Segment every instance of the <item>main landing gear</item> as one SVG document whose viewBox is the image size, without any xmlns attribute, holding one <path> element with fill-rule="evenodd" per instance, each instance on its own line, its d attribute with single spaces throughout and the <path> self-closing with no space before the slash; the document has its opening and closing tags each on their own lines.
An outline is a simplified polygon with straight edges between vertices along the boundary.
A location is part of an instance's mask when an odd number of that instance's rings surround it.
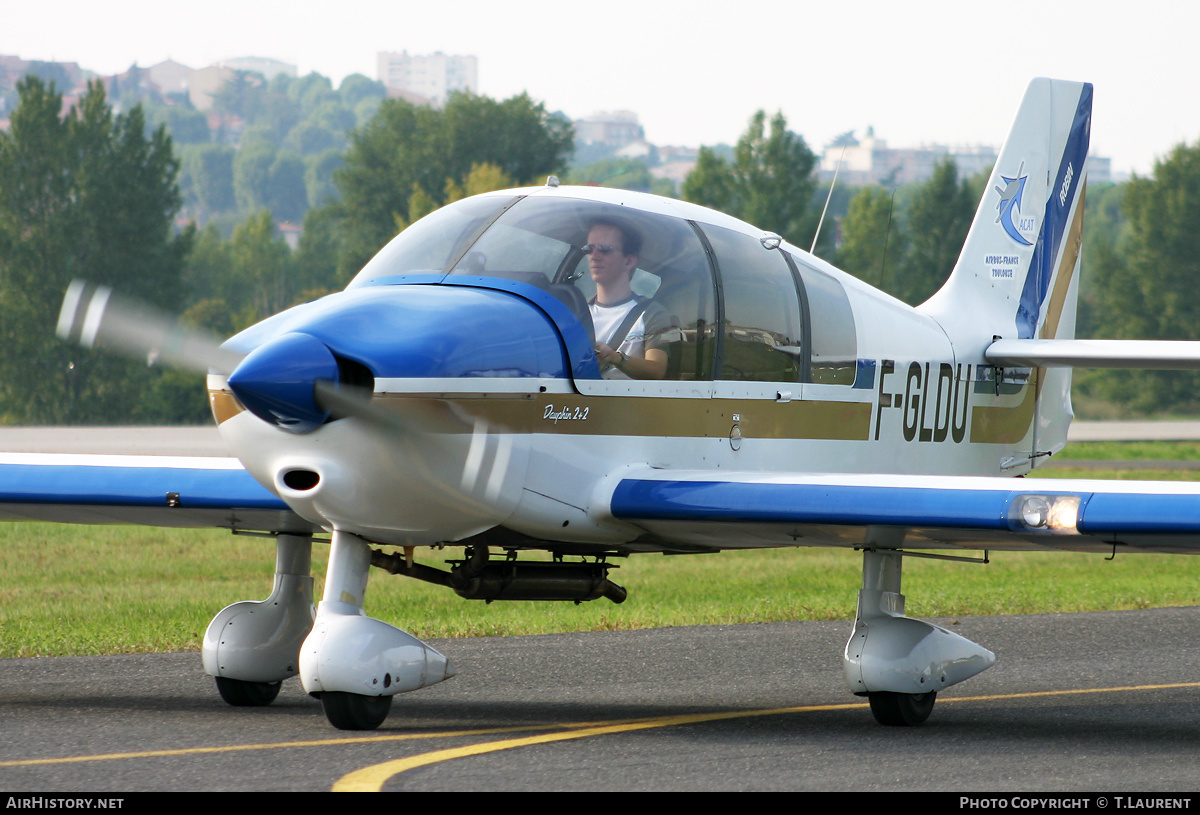
<svg viewBox="0 0 1200 815">
<path fill-rule="evenodd" d="M 269 705 L 277 697 L 283 682 L 249 682 L 221 676 L 215 678 L 218 690 L 223 700 L 232 706 L 239 707 L 255 707 Z"/>
<path fill-rule="evenodd" d="M 904 616 L 904 596 L 901 592 L 902 553 L 896 550 L 868 549 L 864 552 L 863 585 L 859 595 L 855 626 L 844 652 L 845 676 L 852 692 L 868 698 L 873 715 L 880 724 L 891 726 L 911 726 L 923 723 L 931 713 L 939 691 L 973 676 L 994 664 L 996 655 L 985 648 L 939 626 Z"/>
<path fill-rule="evenodd" d="M 298 672 L 298 652 L 313 623 L 313 581 L 310 574 L 311 536 L 279 535 L 277 539 L 276 567 L 273 590 L 267 600 L 238 602 L 225 608 L 210 623 L 204 636 L 202 655 L 205 672 L 214 677 L 220 694 L 228 704 L 240 707 L 266 706 L 278 696 L 282 681 Z"/>
<path fill-rule="evenodd" d="M 323 600 L 314 615 L 310 536 L 280 535 L 277 540 L 277 560 L 274 588 L 268 600 L 235 603 L 219 612 L 206 631 L 202 652 L 205 671 L 214 677 L 221 696 L 228 704 L 239 707 L 266 706 L 276 698 L 283 680 L 299 673 L 305 690 L 320 700 L 328 721 L 338 729 L 365 730 L 378 728 L 390 712 L 393 695 L 431 685 L 456 674 L 446 656 L 400 629 L 366 616 L 362 609 L 371 554 L 367 542 L 351 534 L 334 532 Z"/>
</svg>

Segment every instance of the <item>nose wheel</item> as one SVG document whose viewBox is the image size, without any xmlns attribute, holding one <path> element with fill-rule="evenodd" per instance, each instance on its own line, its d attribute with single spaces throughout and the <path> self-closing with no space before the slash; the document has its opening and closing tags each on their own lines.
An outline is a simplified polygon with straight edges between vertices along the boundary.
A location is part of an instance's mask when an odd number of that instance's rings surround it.
<svg viewBox="0 0 1200 815">
<path fill-rule="evenodd" d="M 844 653 L 845 676 L 852 693 L 868 698 L 872 714 L 880 725 L 901 727 L 920 725 L 928 719 L 934 707 L 938 691 L 968 679 L 994 664 L 995 656 L 991 651 L 949 630 L 925 621 L 904 616 L 905 597 L 901 592 L 902 551 L 894 549 L 868 549 L 864 550 L 863 586 L 860 592 L 855 624 Z M 882 541 L 894 547 L 902 538 Z M 889 533 L 884 530 L 874 533 L 882 538 Z"/>
<path fill-rule="evenodd" d="M 923 723 L 932 712 L 936 699 L 937 693 L 911 694 L 888 692 L 873 692 L 868 695 L 871 711 L 878 723 L 887 726 L 914 726 Z"/>
<path fill-rule="evenodd" d="M 328 720 L 335 728 L 343 730 L 373 730 L 381 725 L 389 713 L 393 696 L 367 696 L 353 693 L 328 691 L 321 694 L 321 701 L 324 712 Z"/>
</svg>

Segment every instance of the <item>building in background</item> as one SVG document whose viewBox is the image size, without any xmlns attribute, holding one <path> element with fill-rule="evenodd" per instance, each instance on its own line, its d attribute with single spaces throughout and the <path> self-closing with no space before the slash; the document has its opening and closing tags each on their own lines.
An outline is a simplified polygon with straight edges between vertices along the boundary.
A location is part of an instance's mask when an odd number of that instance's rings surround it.
<svg viewBox="0 0 1200 815">
<path fill-rule="evenodd" d="M 396 95 L 414 101 L 414 95 L 436 106 L 444 104 L 450 94 L 459 91 L 477 93 L 478 81 L 477 57 L 473 56 L 448 55 L 438 52 L 431 55 L 410 55 L 404 52 L 378 52 L 377 57 L 377 79 Z"/>
<path fill-rule="evenodd" d="M 841 135 L 824 148 L 820 164 L 820 177 L 827 182 L 837 171 L 839 183 L 854 186 L 878 184 L 890 188 L 929 180 L 938 161 L 948 158 L 955 161 L 959 178 L 964 179 L 991 169 L 998 156 L 998 148 L 988 145 L 923 145 L 913 148 L 890 148 L 885 140 L 876 137 L 872 128 L 868 128 L 864 137 L 856 138 L 852 131 Z M 1088 165 L 1089 179 L 1095 183 L 1112 182 L 1111 159 L 1104 157 L 1090 156 Z"/>
<path fill-rule="evenodd" d="M 160 93 L 165 96 L 172 94 L 188 94 L 189 79 L 194 69 L 169 59 L 146 69 L 149 80 Z"/>
<path fill-rule="evenodd" d="M 635 112 L 621 110 L 609 112 L 599 112 L 574 121 L 575 136 L 577 144 L 597 144 L 619 149 L 632 143 L 644 140 L 644 131 Z"/>
</svg>

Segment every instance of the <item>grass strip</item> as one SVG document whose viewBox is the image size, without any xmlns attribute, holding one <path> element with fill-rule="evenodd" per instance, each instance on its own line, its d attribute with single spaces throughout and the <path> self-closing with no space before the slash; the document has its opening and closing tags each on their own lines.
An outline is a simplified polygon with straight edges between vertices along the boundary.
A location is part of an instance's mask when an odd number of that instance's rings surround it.
<svg viewBox="0 0 1200 815">
<path fill-rule="evenodd" d="M 271 587 L 275 548 L 270 540 L 221 532 L 133 527 L 92 527 L 38 523 L 0 524 L 0 657 L 77 655 L 198 650 L 208 622 L 218 609 L 236 600 L 265 598 Z M 689 556 L 644 555 L 618 560 L 611 577 L 629 590 L 629 599 L 619 607 L 605 600 L 577 605 L 570 603 L 464 601 L 445 588 L 375 572 L 368 591 L 367 611 L 422 638 L 507 635 L 691 625 L 851 618 L 861 578 L 861 555 L 850 550 L 801 548 L 733 551 Z M 1197 604 L 1200 599 L 1200 558 L 1131 553 L 1109 561 L 1099 554 L 993 552 L 988 566 L 918 559 L 906 560 L 904 587 L 910 616 L 927 617 L 1129 609 Z M 1049 477 L 1191 479 L 1200 476 L 1195 470 L 1066 470 L 1047 468 L 1037 474 Z M 1196 442 L 1156 442 L 1150 460 L 1195 459 L 1200 451 Z M 1126 459 L 1108 444 L 1096 452 L 1089 443 L 1069 446 L 1062 458 Z M 316 545 L 313 563 L 319 597 L 328 546 Z M 421 550 L 418 561 L 438 567 L 455 553 Z"/>
</svg>

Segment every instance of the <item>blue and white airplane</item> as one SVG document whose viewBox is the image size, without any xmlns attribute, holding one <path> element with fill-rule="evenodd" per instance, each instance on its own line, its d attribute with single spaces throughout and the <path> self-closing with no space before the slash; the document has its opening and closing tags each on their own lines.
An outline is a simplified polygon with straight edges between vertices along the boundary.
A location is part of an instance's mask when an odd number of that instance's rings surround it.
<svg viewBox="0 0 1200 815">
<path fill-rule="evenodd" d="M 1063 448 L 1069 423 L 1072 365 L 1197 367 L 1200 354 L 1192 344 L 1073 340 L 1092 98 L 1090 84 L 1037 79 L 1030 85 L 950 279 L 926 304 L 911 308 L 772 234 L 705 207 L 633 192 L 556 184 L 484 194 L 449 205 L 406 229 L 371 260 L 344 291 L 278 314 L 218 345 L 129 305 L 104 288 L 75 283 L 64 301 L 59 330 L 64 337 L 205 370 L 215 420 L 235 459 L 25 456 L 0 458 L 0 513 L 53 520 L 223 527 L 277 536 L 275 591 L 266 602 L 239 602 L 219 612 L 204 635 L 203 664 L 231 705 L 268 705 L 285 679 L 297 675 L 339 729 L 375 729 L 387 716 L 393 695 L 437 683 L 455 674 L 448 657 L 405 632 L 364 614 L 370 566 L 445 585 L 466 598 L 622 602 L 626 592 L 608 578 L 607 558 L 649 552 L 690 553 L 750 547 L 839 546 L 863 551 L 863 584 L 844 661 L 847 684 L 885 725 L 917 725 L 929 716 L 938 692 L 993 665 L 992 652 L 945 629 L 905 616 L 900 571 L 906 553 L 945 554 L 963 550 L 1200 551 L 1200 484 L 1014 480 Z M 323 597 L 314 612 L 309 558 L 315 534 L 332 541 Z M 635 315 L 616 324 L 604 259 L 621 265 Z M 435 546 L 464 552 L 448 569 L 426 565 Z M 549 562 L 521 559 L 529 549 L 554 553 Z"/>
</svg>

